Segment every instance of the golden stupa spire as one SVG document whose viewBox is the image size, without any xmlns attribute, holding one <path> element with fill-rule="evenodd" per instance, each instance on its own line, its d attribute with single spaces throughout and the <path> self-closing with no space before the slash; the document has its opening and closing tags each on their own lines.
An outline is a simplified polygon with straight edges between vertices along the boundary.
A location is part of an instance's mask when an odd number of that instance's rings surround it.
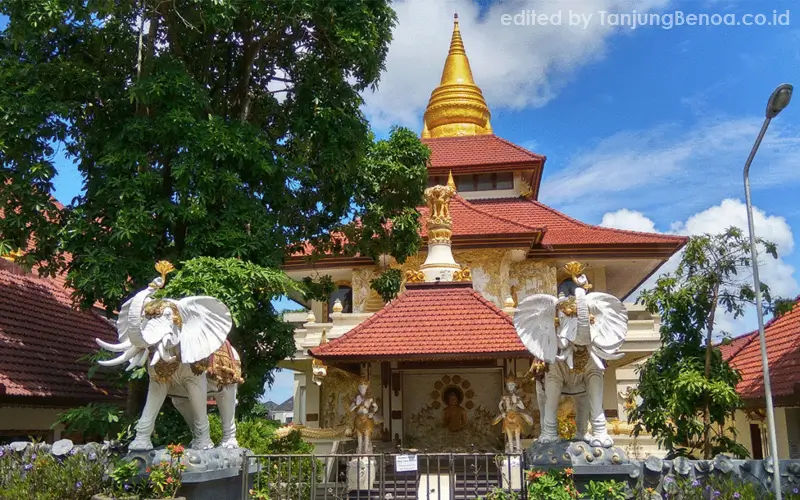
<svg viewBox="0 0 800 500">
<path fill-rule="evenodd" d="M 460 32 L 457 13 L 455 14 L 453 32 L 449 52 L 447 56 L 439 86 L 433 91 L 424 115 L 422 138 L 428 138 L 491 134 L 490 111 L 479 87 L 475 84 Z"/>
<path fill-rule="evenodd" d="M 450 169 L 446 186 L 451 188 L 455 191 L 457 190 L 452 173 L 452 169 L 451 171 Z"/>
</svg>

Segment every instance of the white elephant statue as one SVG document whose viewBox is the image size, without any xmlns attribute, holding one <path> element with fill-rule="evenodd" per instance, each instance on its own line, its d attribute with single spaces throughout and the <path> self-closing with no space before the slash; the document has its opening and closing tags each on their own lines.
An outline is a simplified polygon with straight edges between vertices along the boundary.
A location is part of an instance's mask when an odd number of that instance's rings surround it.
<svg viewBox="0 0 800 500">
<path fill-rule="evenodd" d="M 233 325 L 230 312 L 221 301 L 209 296 L 193 296 L 178 300 L 153 298 L 154 293 L 163 287 L 167 273 L 174 269 L 171 264 L 163 261 L 155 265 L 162 275 L 122 305 L 117 324 L 119 343 L 113 345 L 96 338 L 97 343 L 104 349 L 122 354 L 117 358 L 98 362 L 104 366 L 113 366 L 128 362 L 127 370 L 148 364 L 149 386 L 144 410 L 136 426 L 136 436 L 129 446 L 132 451 L 153 449 L 151 437 L 159 411 L 166 397 L 170 396 L 174 405 L 182 415 L 193 432 L 192 449 L 206 449 L 215 447 L 210 437 L 207 409 L 208 396 L 215 397 L 222 425 L 222 440 L 220 445 L 227 448 L 237 448 L 235 414 L 237 386 L 242 382 L 240 357 L 226 339 Z"/>
<path fill-rule="evenodd" d="M 607 432 L 603 403 L 604 374 L 607 360 L 619 359 L 624 355 L 618 352 L 626 337 L 628 320 L 627 310 L 621 301 L 609 294 L 597 292 L 587 293 L 592 287 L 583 273 L 583 266 L 576 262 L 570 262 L 564 267 L 572 277 L 571 282 L 561 283 L 559 297 L 546 294 L 534 294 L 521 301 L 514 317 L 514 323 L 521 340 L 534 357 L 544 363 L 545 367 L 537 382 L 537 397 L 542 416 L 539 442 L 547 443 L 557 440 L 557 414 L 561 394 L 575 395 L 577 435 L 594 446 L 611 447 L 614 441 Z M 591 423 L 592 433 L 588 433 L 587 419 Z"/>
</svg>

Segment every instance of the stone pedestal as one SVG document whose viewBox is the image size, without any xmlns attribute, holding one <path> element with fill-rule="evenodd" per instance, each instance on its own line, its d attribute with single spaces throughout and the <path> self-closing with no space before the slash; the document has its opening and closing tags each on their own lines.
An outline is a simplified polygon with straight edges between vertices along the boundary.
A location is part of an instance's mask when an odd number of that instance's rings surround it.
<svg viewBox="0 0 800 500">
<path fill-rule="evenodd" d="M 186 449 L 183 460 L 186 468 L 182 476 L 182 485 L 178 494 L 188 500 L 212 500 L 224 498 L 228 500 L 242 500 L 242 466 L 247 450 L 239 448 L 232 449 L 222 448 L 214 448 L 206 450 Z M 147 451 L 137 451 L 129 452 L 124 460 L 138 462 L 140 473 L 145 475 L 145 469 L 161 462 L 170 460 L 168 451 L 163 448 Z M 254 474 L 258 466 L 249 458 L 248 475 Z"/>
<path fill-rule="evenodd" d="M 516 456 L 514 457 L 503 457 L 499 464 L 501 470 L 502 482 L 502 488 L 506 490 L 510 489 L 516 491 L 522 490 L 523 474 L 521 457 Z"/>
<path fill-rule="evenodd" d="M 375 483 L 377 472 L 377 464 L 375 458 L 361 457 L 349 459 L 347 466 L 347 491 L 370 491 Z"/>
<path fill-rule="evenodd" d="M 621 447 L 606 448 L 593 446 L 584 441 L 560 441 L 544 444 L 536 442 L 526 450 L 527 464 L 529 468 L 541 470 L 572 468 L 576 485 L 581 490 L 592 480 L 598 481 L 611 480 L 625 482 L 631 485 L 638 479 L 641 470 L 639 465 L 630 461 Z"/>
</svg>

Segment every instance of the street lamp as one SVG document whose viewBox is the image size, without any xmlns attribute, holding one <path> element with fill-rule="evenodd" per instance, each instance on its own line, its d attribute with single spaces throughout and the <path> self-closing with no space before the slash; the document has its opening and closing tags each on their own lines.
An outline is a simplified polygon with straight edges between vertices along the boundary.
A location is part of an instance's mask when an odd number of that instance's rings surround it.
<svg viewBox="0 0 800 500">
<path fill-rule="evenodd" d="M 782 496 L 775 423 L 765 336 L 763 314 L 757 256 L 756 238 L 755 238 L 749 178 L 749 170 L 753 159 L 762 141 L 771 120 L 779 114 L 790 102 L 793 88 L 791 84 L 782 84 L 777 87 L 770 96 L 765 113 L 765 120 L 748 157 L 744 169 L 744 183 L 753 274 L 755 296 L 764 381 L 764 387 L 766 399 L 766 413 L 768 429 L 770 452 L 773 465 L 773 486 L 775 490 L 775 500 L 781 500 Z"/>
</svg>

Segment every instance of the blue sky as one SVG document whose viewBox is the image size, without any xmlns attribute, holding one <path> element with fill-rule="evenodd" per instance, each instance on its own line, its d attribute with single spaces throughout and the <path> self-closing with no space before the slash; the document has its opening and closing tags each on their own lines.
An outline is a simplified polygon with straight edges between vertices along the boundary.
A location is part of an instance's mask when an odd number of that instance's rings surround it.
<svg viewBox="0 0 800 500">
<path fill-rule="evenodd" d="M 540 200 L 586 222 L 626 228 L 686 234 L 721 230 L 729 224 L 744 225 L 742 167 L 760 125 L 768 96 L 779 82 L 800 83 L 800 8 L 790 1 L 652 0 L 586 0 L 493 2 L 462 0 L 412 0 L 394 3 L 400 19 L 378 92 L 366 95 L 365 111 L 380 136 L 396 123 L 420 131 L 422 112 L 440 76 L 451 33 L 453 11 L 459 13 L 462 34 L 476 82 L 482 89 L 492 112 L 492 124 L 496 134 L 548 157 Z M 758 210 L 756 233 L 778 243 L 782 259 L 765 263 L 761 276 L 782 296 L 798 295 L 796 268 L 800 265 L 792 233 L 800 227 L 800 206 L 796 195 L 800 181 L 800 97 L 774 120 L 752 167 L 753 201 Z M 788 18 L 789 26 L 640 26 L 635 29 L 601 21 L 602 11 L 629 13 L 635 9 L 638 13 L 663 14 L 715 14 L 741 21 L 745 14 L 764 14 L 771 22 L 774 10 Z M 60 162 L 55 195 L 66 204 L 80 189 L 81 179 L 69 163 Z M 501 16 L 533 11 L 551 17 L 561 11 L 561 25 L 503 25 Z M 280 403 L 291 394 L 291 375 L 282 373 L 268 397 Z M 755 327 L 753 313 L 741 320 L 721 319 L 724 328 L 738 334 Z M 569 11 L 593 18 L 587 27 L 568 26 Z"/>
</svg>

